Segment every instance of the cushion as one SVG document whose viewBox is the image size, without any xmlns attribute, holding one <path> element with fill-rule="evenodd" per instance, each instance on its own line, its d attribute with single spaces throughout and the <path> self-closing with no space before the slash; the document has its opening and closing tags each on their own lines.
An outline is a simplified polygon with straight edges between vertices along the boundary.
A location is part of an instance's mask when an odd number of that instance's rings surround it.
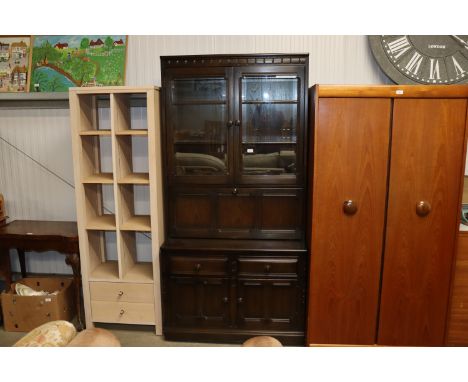
<svg viewBox="0 0 468 382">
<path fill-rule="evenodd" d="M 73 324 L 63 320 L 56 321 L 52 321 L 42 325 L 34 329 L 23 337 L 12 346 L 19 347 L 58 347 L 65 346 L 76 336 L 76 330 Z"/>
<path fill-rule="evenodd" d="M 281 342 L 274 338 L 269 336 L 258 336 L 249 339 L 244 342 L 242 346 L 245 347 L 282 347 L 282 346 Z"/>
<path fill-rule="evenodd" d="M 120 342 L 114 334 L 107 330 L 99 328 L 91 328 L 83 331 L 78 334 L 67 346 L 72 347 L 119 347 L 121 346 Z"/>
</svg>

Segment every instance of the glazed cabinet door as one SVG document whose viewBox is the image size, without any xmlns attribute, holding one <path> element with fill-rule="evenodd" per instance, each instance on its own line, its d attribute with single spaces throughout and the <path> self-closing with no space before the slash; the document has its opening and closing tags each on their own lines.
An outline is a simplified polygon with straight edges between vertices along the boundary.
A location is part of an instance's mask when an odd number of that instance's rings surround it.
<svg viewBox="0 0 468 382">
<path fill-rule="evenodd" d="M 444 344 L 444 337 L 451 270 L 459 212 L 459 195 L 462 170 L 466 111 L 467 101 L 462 99 L 398 99 L 394 101 L 392 143 L 387 224 L 378 343 L 383 345 L 440 346 Z"/>
<path fill-rule="evenodd" d="M 320 98 L 318 106 L 314 136 L 314 162 L 313 203 L 310 241 L 309 246 L 311 251 L 307 337 L 308 344 L 374 344 L 376 338 L 380 275 L 384 229 L 391 108 L 391 99 L 347 98 Z"/>
<path fill-rule="evenodd" d="M 186 327 L 223 327 L 229 324 L 230 291 L 228 279 L 205 277 L 201 278 L 197 277 L 189 277 L 169 276 L 166 287 L 167 291 L 165 305 L 165 324 L 171 327 L 175 326 Z"/>
<path fill-rule="evenodd" d="M 272 66 L 235 68 L 234 73 L 234 110 L 235 120 L 234 139 L 237 155 L 235 163 L 235 183 L 240 184 L 301 184 L 304 177 L 303 171 L 304 167 L 303 144 L 305 132 L 305 114 L 306 90 L 304 67 L 291 65 L 284 67 Z"/>
<path fill-rule="evenodd" d="M 167 172 L 170 183 L 185 184 L 195 183 L 214 184 L 225 184 L 231 182 L 233 174 L 232 117 L 232 68 L 217 67 L 208 69 L 200 68 L 180 68 L 167 70 L 163 83 L 165 108 L 164 113 L 165 117 Z"/>
</svg>

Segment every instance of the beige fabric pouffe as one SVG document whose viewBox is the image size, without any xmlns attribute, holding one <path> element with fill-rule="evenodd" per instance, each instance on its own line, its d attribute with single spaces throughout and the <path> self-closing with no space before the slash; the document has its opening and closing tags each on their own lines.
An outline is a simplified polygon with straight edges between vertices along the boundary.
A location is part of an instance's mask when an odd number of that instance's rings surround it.
<svg viewBox="0 0 468 382">
<path fill-rule="evenodd" d="M 249 339 L 244 342 L 242 346 L 245 347 L 282 347 L 282 346 L 281 342 L 274 338 L 269 336 L 258 336 Z"/>
<path fill-rule="evenodd" d="M 77 334 L 75 338 L 73 338 L 67 346 L 70 347 L 119 347 L 121 346 L 120 342 L 114 334 L 107 330 L 99 328 L 90 328 L 92 329 L 87 329 Z"/>
<path fill-rule="evenodd" d="M 67 346 L 72 339 L 76 336 L 76 330 L 73 324 L 67 321 L 61 320 L 56 321 L 52 321 L 44 324 L 34 329 L 23 337 L 12 346 L 17 347 L 58 347 Z"/>
</svg>

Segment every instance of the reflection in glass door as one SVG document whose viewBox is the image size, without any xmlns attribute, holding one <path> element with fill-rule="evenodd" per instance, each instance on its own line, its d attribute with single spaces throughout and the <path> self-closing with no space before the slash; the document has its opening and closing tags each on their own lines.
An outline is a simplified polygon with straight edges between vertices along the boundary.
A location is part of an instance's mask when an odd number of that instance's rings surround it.
<svg viewBox="0 0 468 382">
<path fill-rule="evenodd" d="M 296 152 L 298 116 L 298 93 L 299 81 L 296 75 L 254 75 L 241 77 L 242 149 L 242 174 L 247 175 L 291 175 L 296 173 Z"/>
<path fill-rule="evenodd" d="M 175 175 L 181 176 L 188 175 L 194 176 L 201 175 L 228 175 L 228 158 L 227 147 L 228 141 L 226 123 L 228 117 L 227 82 L 226 78 L 198 78 L 182 78 L 174 79 L 171 83 L 171 109 L 174 152 Z"/>
</svg>

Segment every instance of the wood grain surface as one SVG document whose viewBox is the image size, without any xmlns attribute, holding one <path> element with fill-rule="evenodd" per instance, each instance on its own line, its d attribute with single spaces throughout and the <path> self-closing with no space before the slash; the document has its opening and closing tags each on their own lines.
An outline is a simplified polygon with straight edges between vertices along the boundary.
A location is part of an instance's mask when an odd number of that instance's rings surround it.
<svg viewBox="0 0 468 382">
<path fill-rule="evenodd" d="M 378 301 L 384 228 L 391 107 L 391 99 L 330 98 L 319 100 L 314 137 L 315 142 L 312 225 L 311 241 L 309 245 L 311 253 L 310 283 L 307 338 L 309 344 L 375 344 Z M 355 215 L 346 215 L 343 211 L 343 202 L 350 199 L 357 203 L 358 209 Z"/>
<path fill-rule="evenodd" d="M 452 263 L 459 211 L 458 205 L 463 158 L 466 100 L 458 99 L 399 99 L 394 101 L 392 142 L 386 239 L 383 274 L 378 343 L 382 345 L 439 346 L 444 344 L 445 325 Z M 416 204 L 420 201 L 427 201 L 431 207 L 431 211 L 425 218 L 416 215 Z"/>
<path fill-rule="evenodd" d="M 449 317 L 447 339 L 447 345 L 468 345 L 468 233 L 464 232 L 465 233 L 459 233 L 454 274 L 452 290 L 452 297 L 449 312 Z"/>
</svg>

